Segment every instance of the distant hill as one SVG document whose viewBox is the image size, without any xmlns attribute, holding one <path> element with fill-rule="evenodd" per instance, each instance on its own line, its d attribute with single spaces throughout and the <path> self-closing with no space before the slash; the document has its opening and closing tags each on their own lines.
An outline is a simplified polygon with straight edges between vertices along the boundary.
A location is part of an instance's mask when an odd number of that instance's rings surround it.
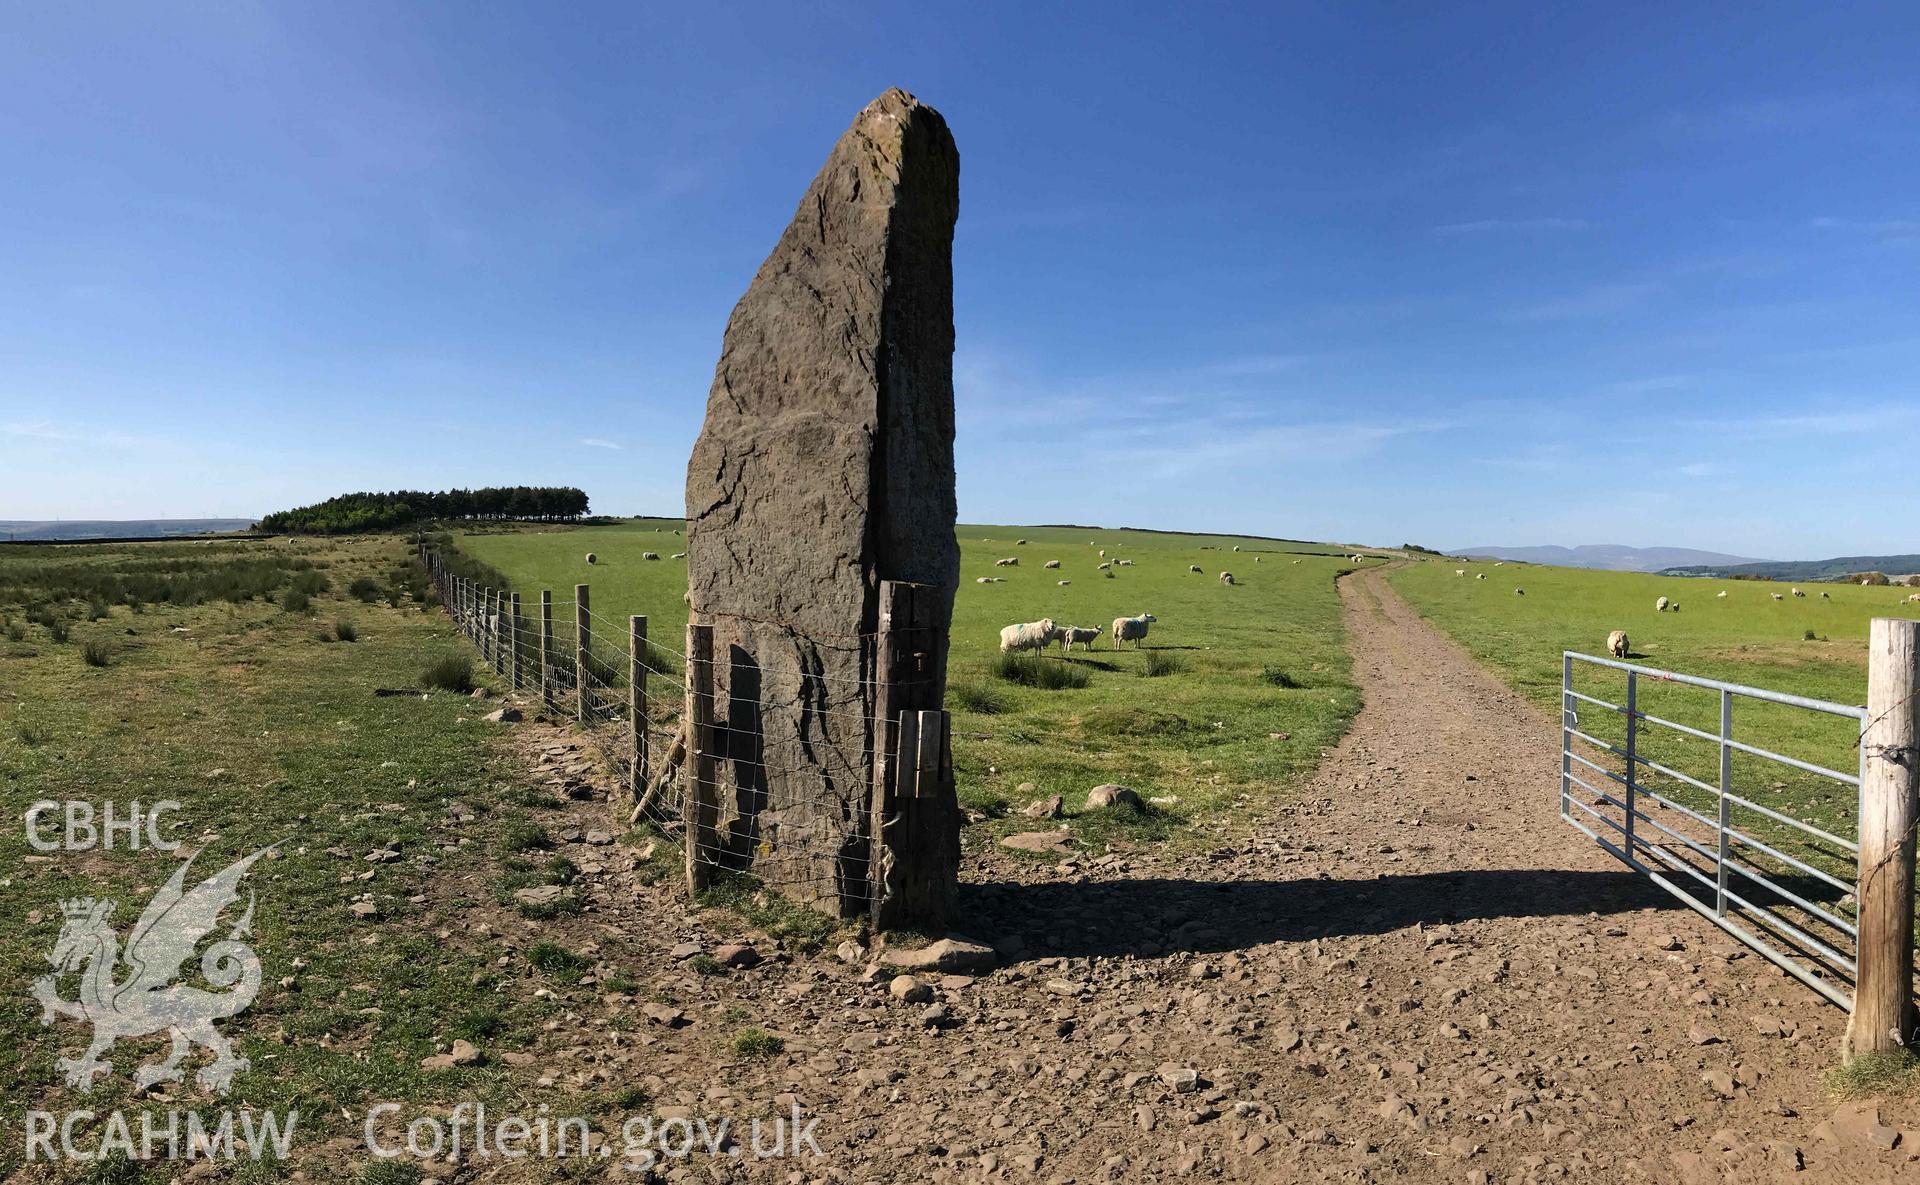
<svg viewBox="0 0 1920 1185">
<path fill-rule="evenodd" d="M 1679 576 L 1741 577 L 1793 581 L 1813 581 L 1828 580 L 1859 573 L 1878 572 L 1893 576 L 1920 573 L 1920 554 L 1853 556 L 1811 561 L 1763 561 L 1732 564 L 1705 564 L 1683 563 L 1664 570 L 1663 574 Z"/>
<path fill-rule="evenodd" d="M 1622 545 L 1584 545 L 1570 548 L 1556 545 L 1513 547 L 1492 546 L 1469 548 L 1451 553 L 1472 558 L 1485 558 L 1559 566 L 1635 572 L 1654 572 L 1683 567 L 1742 565 L 1765 562 L 1743 557 L 1687 548 L 1661 547 L 1638 548 Z"/>
<path fill-rule="evenodd" d="M 24 521 L 0 520 L 0 541 L 39 542 L 103 539 L 152 538 L 245 531 L 254 525 L 254 519 L 160 519 L 156 520 L 92 520 Z"/>
</svg>

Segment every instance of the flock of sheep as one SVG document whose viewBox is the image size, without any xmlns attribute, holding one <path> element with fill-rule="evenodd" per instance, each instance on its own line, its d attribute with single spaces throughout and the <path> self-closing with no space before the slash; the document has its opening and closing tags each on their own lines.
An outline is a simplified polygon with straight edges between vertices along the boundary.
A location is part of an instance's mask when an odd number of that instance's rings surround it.
<svg viewBox="0 0 1920 1185">
<path fill-rule="evenodd" d="M 1004 653 L 1028 650 L 1042 650 L 1058 640 L 1063 651 L 1068 651 L 1075 643 L 1090 651 L 1094 641 L 1104 632 L 1102 627 L 1080 627 L 1058 624 L 1050 617 L 1036 622 L 1011 624 L 1000 631 L 1000 650 Z M 1111 623 L 1113 647 L 1118 650 L 1122 641 L 1134 641 L 1136 648 L 1147 635 L 1150 625 L 1158 620 L 1153 614 L 1144 613 L 1136 616 L 1117 618 Z"/>
</svg>

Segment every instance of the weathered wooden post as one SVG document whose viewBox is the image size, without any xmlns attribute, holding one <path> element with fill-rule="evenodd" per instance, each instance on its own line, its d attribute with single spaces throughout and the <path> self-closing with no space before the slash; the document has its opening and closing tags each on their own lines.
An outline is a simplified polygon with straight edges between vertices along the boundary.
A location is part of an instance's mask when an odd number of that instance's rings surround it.
<svg viewBox="0 0 1920 1185">
<path fill-rule="evenodd" d="M 522 640 L 525 633 L 521 598 L 518 592 L 509 593 L 508 636 L 508 659 L 510 670 L 510 686 L 517 691 L 523 689 Z"/>
<path fill-rule="evenodd" d="M 1920 815 L 1916 800 L 1916 769 L 1920 767 L 1920 705 L 1920 621 L 1875 617 L 1870 625 L 1867 721 L 1862 730 L 1858 868 L 1858 961 L 1854 1006 L 1845 1037 L 1845 1057 L 1913 1048 L 1917 1034 L 1912 982 L 1915 875 L 1915 827 Z"/>
<path fill-rule="evenodd" d="M 646 681 L 647 617 L 636 615 L 630 617 L 629 642 L 629 706 L 630 748 L 629 789 L 636 802 L 647 784 L 647 724 Z"/>
<path fill-rule="evenodd" d="M 575 711 L 577 721 L 583 724 L 587 722 L 591 699 L 588 683 L 590 666 L 589 585 L 575 585 Z"/>
<path fill-rule="evenodd" d="M 539 666 L 540 694 L 543 704 L 551 711 L 554 706 L 554 687 L 553 678 L 554 654 L 553 603 L 551 590 L 542 589 L 540 596 L 540 623 L 539 636 L 540 662 Z"/>
<path fill-rule="evenodd" d="M 908 921 L 940 926 L 950 914 L 958 872 L 960 816 L 952 770 L 949 723 L 941 706 L 945 683 L 934 676 L 937 661 L 946 654 L 945 591 L 900 581 L 881 581 L 876 661 L 875 769 L 871 792 L 870 908 L 875 928 L 885 930 Z"/>
<path fill-rule="evenodd" d="M 687 651 L 685 724 L 689 751 L 685 763 L 686 790 L 684 811 L 686 876 L 689 890 L 697 893 L 710 882 L 712 865 L 717 851 L 717 803 L 714 775 L 715 762 L 713 721 L 714 713 L 713 629 L 690 621 L 687 632 Z"/>
</svg>

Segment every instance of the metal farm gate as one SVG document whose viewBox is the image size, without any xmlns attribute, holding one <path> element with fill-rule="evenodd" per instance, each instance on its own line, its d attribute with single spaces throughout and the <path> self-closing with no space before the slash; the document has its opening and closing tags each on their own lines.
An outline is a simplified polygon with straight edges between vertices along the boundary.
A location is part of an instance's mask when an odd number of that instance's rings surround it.
<svg viewBox="0 0 1920 1185">
<path fill-rule="evenodd" d="M 1570 652 L 1563 655 L 1560 817 L 1833 1003 L 1850 1010 L 1858 967 L 1858 820 L 1864 758 L 1858 742 L 1868 711 L 1856 707 Z M 1736 704 L 1760 704 L 1746 712 L 1767 714 L 1768 735 L 1790 735 L 1814 753 L 1853 754 L 1851 772 L 1737 739 Z M 1823 827 L 1793 812 L 1820 817 Z M 1589 690 L 1575 689 L 1577 671 Z"/>
</svg>

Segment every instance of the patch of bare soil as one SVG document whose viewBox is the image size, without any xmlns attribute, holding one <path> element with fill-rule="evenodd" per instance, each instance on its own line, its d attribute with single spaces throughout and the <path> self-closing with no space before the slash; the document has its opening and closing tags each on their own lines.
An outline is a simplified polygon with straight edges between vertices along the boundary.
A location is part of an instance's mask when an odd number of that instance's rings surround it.
<svg viewBox="0 0 1920 1185">
<path fill-rule="evenodd" d="M 969 864 L 962 930 L 998 949 L 997 968 L 978 974 L 918 973 L 919 987 L 895 986 L 884 952 L 798 954 L 720 912 L 691 913 L 674 883 L 639 884 L 628 842 L 568 845 L 590 870 L 576 887 L 590 912 L 545 922 L 449 914 L 452 939 L 515 948 L 549 938 L 590 953 L 596 981 L 566 988 L 523 973 L 509 990 L 553 990 L 566 1010 L 524 1070 L 585 1091 L 641 1087 L 656 1114 L 747 1117 L 803 1110 L 825 1155 L 786 1161 L 701 1153 L 663 1169 L 669 1179 L 734 1181 L 1453 1181 L 1883 1181 L 1920 1179 L 1920 1110 L 1911 1102 L 1837 1108 L 1821 1088 L 1846 1017 L 1604 854 L 1557 818 L 1557 733 L 1551 721 L 1485 673 L 1395 597 L 1376 569 L 1343 581 L 1347 628 L 1366 708 L 1301 796 L 1233 847 L 1178 861 L 1148 852 L 1082 853 L 1053 865 L 1002 854 Z M 555 798 L 549 828 L 578 838 L 607 827 L 608 804 Z M 550 770 L 572 766 L 565 733 L 530 724 L 518 735 Z M 687 953 L 741 940 L 753 944 L 759 962 L 727 970 Z M 734 1034 L 752 1024 L 785 1038 L 784 1051 L 753 1057 L 734 1051 Z M 529 1166 L 494 1163 L 461 1169 L 463 1180 L 529 1173 Z"/>
</svg>

